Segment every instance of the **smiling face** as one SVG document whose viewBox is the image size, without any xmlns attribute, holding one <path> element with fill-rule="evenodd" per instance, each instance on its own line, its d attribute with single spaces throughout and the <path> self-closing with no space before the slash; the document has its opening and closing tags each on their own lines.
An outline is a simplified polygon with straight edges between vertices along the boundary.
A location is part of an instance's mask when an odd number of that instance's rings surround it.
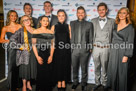
<svg viewBox="0 0 136 91">
<path fill-rule="evenodd" d="M 41 21 L 40 22 L 42 27 L 48 27 L 49 23 L 49 19 L 47 17 L 43 17 Z"/>
<path fill-rule="evenodd" d="M 58 16 L 58 21 L 62 23 L 65 21 L 66 17 L 65 13 L 64 12 L 60 12 L 56 15 Z"/>
<path fill-rule="evenodd" d="M 119 11 L 118 15 L 120 20 L 127 20 L 125 19 L 129 16 L 127 10 L 123 9 Z"/>
<path fill-rule="evenodd" d="M 84 19 L 86 15 L 84 10 L 83 9 L 79 9 L 78 11 L 77 9 L 77 14 L 78 20 L 83 20 Z"/>
<path fill-rule="evenodd" d="M 26 5 L 24 8 L 25 15 L 31 16 L 32 10 L 31 6 L 30 5 Z"/>
<path fill-rule="evenodd" d="M 22 16 L 23 25 L 26 26 L 31 26 L 31 21 L 29 17 L 25 16 L 23 18 Z"/>
<path fill-rule="evenodd" d="M 106 16 L 107 11 L 108 11 L 105 6 L 100 6 L 98 7 L 98 11 L 99 17 L 101 17 L 102 18 Z"/>
<path fill-rule="evenodd" d="M 17 14 L 15 12 L 11 12 L 9 16 L 10 22 L 15 22 L 17 19 Z"/>
<path fill-rule="evenodd" d="M 45 3 L 44 5 L 44 9 L 46 13 L 51 13 L 52 9 L 52 7 L 50 3 Z"/>
</svg>

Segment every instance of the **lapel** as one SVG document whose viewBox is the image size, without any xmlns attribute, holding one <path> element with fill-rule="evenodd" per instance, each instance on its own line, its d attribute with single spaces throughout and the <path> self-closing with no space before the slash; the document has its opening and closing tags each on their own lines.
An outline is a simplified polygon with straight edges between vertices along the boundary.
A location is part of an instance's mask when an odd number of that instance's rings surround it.
<svg viewBox="0 0 136 91">
<path fill-rule="evenodd" d="M 50 28 L 51 28 L 54 16 L 53 13 L 50 21 Z"/>
<path fill-rule="evenodd" d="M 96 36 L 97 25 L 98 26 L 100 27 L 99 21 L 99 17 L 97 17 L 95 22 L 94 23 L 94 28 L 95 26 L 94 33 L 94 40 Z"/>
</svg>

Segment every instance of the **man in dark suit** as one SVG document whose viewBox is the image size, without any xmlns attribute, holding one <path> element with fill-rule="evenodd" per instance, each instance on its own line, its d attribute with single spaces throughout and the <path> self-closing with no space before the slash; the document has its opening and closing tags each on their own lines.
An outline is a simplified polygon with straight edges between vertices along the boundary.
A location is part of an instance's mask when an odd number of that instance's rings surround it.
<svg viewBox="0 0 136 91">
<path fill-rule="evenodd" d="M 71 28 L 71 33 L 72 35 L 71 40 L 71 44 L 75 46 L 73 47 L 72 45 L 72 59 L 73 75 L 73 83 L 72 90 L 75 90 L 77 87 L 79 83 L 78 74 L 79 69 L 79 65 L 81 64 L 81 68 L 82 76 L 81 81 L 82 91 L 87 91 L 87 87 L 88 73 L 88 63 L 90 54 L 92 49 L 93 33 L 93 27 L 92 23 L 85 20 L 86 14 L 84 7 L 81 6 L 77 8 L 77 16 L 78 20 L 72 21 L 70 22 Z"/>
<path fill-rule="evenodd" d="M 23 7 L 23 8 L 25 15 L 27 15 L 31 17 L 33 21 L 33 26 L 31 27 L 36 28 L 37 24 L 37 18 L 33 17 L 32 18 L 33 9 L 31 4 L 29 3 L 25 3 Z M 19 22 L 21 19 L 21 17 L 19 17 Z"/>
<path fill-rule="evenodd" d="M 42 15 L 45 16 L 47 16 L 49 18 L 50 24 L 49 28 L 53 27 L 51 26 L 57 24 L 58 20 L 57 16 L 53 14 L 52 15 L 53 6 L 51 2 L 49 1 L 45 1 L 44 4 L 45 15 Z M 43 17 L 41 16 L 39 17 L 38 18 L 38 23 L 40 21 L 41 17 Z"/>
</svg>

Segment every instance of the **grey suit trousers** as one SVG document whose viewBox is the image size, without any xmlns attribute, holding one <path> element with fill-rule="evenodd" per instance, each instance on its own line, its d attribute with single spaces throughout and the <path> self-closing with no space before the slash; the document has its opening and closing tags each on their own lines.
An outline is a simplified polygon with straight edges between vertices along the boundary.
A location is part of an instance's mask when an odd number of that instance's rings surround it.
<svg viewBox="0 0 136 91">
<path fill-rule="evenodd" d="M 108 62 L 109 52 L 109 48 L 102 48 L 94 47 L 93 51 L 93 55 L 92 53 L 95 67 L 95 84 L 98 85 L 103 84 L 101 85 L 106 86 L 107 80 L 107 74 Z M 101 70 L 102 68 L 102 72 Z"/>
<path fill-rule="evenodd" d="M 82 86 L 86 85 L 88 78 L 88 64 L 90 52 L 86 52 L 88 51 L 84 52 L 82 50 L 78 49 L 74 49 L 72 53 L 72 61 L 73 75 L 73 83 L 74 85 L 78 84 L 79 80 L 78 77 L 79 67 L 81 64 L 81 75 L 82 73 L 81 84 Z"/>
</svg>

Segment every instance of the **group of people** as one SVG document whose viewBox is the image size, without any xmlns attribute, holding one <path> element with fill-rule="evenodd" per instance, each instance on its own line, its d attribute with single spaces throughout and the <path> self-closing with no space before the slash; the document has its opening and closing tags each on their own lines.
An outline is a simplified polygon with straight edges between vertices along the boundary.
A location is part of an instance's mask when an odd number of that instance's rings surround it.
<svg viewBox="0 0 136 91">
<path fill-rule="evenodd" d="M 0 38 L 0 43 L 8 43 L 8 77 L 7 79 L 8 83 L 8 87 L 10 91 L 17 91 L 21 82 L 22 91 L 32 90 L 32 83 L 36 83 L 36 91 L 52 91 L 53 87 L 57 84 L 58 91 L 65 91 L 67 82 L 73 82 L 71 89 L 75 90 L 79 84 L 78 74 L 80 64 L 81 66 L 81 74 L 82 76 L 81 81 L 82 91 L 87 91 L 88 71 L 88 66 L 89 58 L 91 54 L 93 58 L 95 67 L 95 85 L 92 89 L 92 91 L 96 91 L 100 86 L 103 86 L 104 91 L 107 91 L 109 87 L 114 91 L 127 91 L 127 80 L 128 66 L 130 58 L 133 54 L 134 33 L 134 29 L 131 22 L 129 13 L 129 9 L 125 7 L 121 8 L 118 12 L 115 20 L 111 18 L 107 17 L 108 9 L 107 5 L 103 2 L 98 4 L 97 9 L 99 16 L 93 19 L 89 22 L 85 20 L 86 16 L 86 12 L 83 6 L 77 7 L 77 20 L 71 21 L 69 26 L 67 23 L 67 15 L 65 10 L 61 9 L 57 11 L 57 16 L 52 14 L 53 6 L 50 1 L 45 1 L 44 4 L 45 15 L 41 16 L 37 19 L 32 16 L 32 7 L 30 3 L 25 3 L 23 8 L 25 13 L 26 14 L 19 18 L 17 12 L 11 9 L 7 14 L 6 26 L 3 27 Z M 118 44 L 119 45 L 125 44 L 124 48 L 120 47 L 117 48 L 113 46 Z M 6 34 L 8 39 L 4 39 Z M 72 76 L 70 75 L 72 71 Z"/>
</svg>

